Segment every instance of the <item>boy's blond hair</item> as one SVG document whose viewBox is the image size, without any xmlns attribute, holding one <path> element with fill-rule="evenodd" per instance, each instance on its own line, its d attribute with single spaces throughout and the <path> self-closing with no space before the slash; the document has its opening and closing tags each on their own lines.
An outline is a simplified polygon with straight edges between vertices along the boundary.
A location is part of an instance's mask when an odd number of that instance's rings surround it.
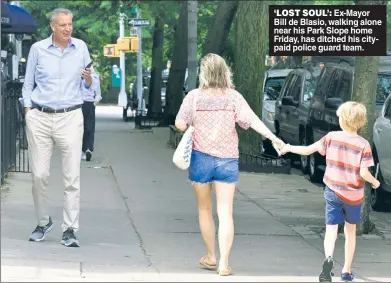
<svg viewBox="0 0 391 283">
<path fill-rule="evenodd" d="M 364 127 L 367 122 L 367 112 L 366 107 L 362 104 L 358 102 L 353 101 L 349 101 L 344 103 L 338 108 L 337 112 L 337 116 L 341 118 L 341 121 L 345 127 L 352 131 L 357 131 Z"/>
<path fill-rule="evenodd" d="M 204 89 L 213 88 L 233 88 L 232 79 L 232 74 L 230 69 L 223 58 L 217 54 L 209 53 L 201 59 L 200 74 L 199 76 L 200 80 L 200 88 L 206 88 Z"/>
</svg>

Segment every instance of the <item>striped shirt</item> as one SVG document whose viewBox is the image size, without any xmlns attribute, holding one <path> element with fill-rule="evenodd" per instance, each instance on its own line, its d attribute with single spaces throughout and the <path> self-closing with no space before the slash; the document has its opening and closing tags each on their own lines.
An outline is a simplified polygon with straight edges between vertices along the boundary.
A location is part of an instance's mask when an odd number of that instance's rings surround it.
<svg viewBox="0 0 391 283">
<path fill-rule="evenodd" d="M 341 131 L 336 132 L 331 132 L 317 142 L 317 147 L 320 154 L 326 157 L 326 170 L 323 181 L 324 181 L 325 185 L 335 192 L 342 200 L 350 204 L 358 204 L 362 202 L 364 198 L 364 188 L 365 183 L 360 174 L 360 169 L 374 166 L 374 162 L 371 149 L 369 142 L 359 135 L 354 135 Z"/>
</svg>

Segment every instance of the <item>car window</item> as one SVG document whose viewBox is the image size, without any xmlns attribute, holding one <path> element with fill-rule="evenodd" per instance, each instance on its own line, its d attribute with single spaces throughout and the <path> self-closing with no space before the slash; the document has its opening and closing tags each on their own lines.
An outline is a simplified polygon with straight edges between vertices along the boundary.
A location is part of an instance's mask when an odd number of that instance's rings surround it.
<svg viewBox="0 0 391 283">
<path fill-rule="evenodd" d="M 277 100 L 278 97 L 281 91 L 283 85 L 285 81 L 286 77 L 275 77 L 271 78 L 268 78 L 265 83 L 264 94 L 265 92 L 264 100 Z"/>
<path fill-rule="evenodd" d="M 290 74 L 287 78 L 284 85 L 283 86 L 283 93 L 281 97 L 283 97 L 288 96 L 292 85 L 296 78 L 296 75 L 294 74 Z"/>
<path fill-rule="evenodd" d="M 328 86 L 328 82 L 330 78 L 330 76 L 333 70 L 333 68 L 327 67 L 325 68 L 324 68 L 319 79 L 319 83 L 317 84 L 316 93 L 315 93 L 317 96 L 324 97 L 326 96 Z"/>
<path fill-rule="evenodd" d="M 306 102 L 310 101 L 314 95 L 316 88 L 317 79 L 312 77 L 307 79 L 306 79 L 304 83 L 303 96 L 303 101 Z"/>
<path fill-rule="evenodd" d="M 377 88 L 376 99 L 376 103 L 381 104 L 383 104 L 386 100 L 389 95 L 390 95 L 391 91 L 391 74 L 379 74 L 378 77 Z"/>
<path fill-rule="evenodd" d="M 386 106 L 385 115 L 384 114 L 385 118 L 387 118 L 391 120 L 391 99 L 389 99 L 387 103 L 389 104 Z"/>
<path fill-rule="evenodd" d="M 351 99 L 352 87 L 352 85 L 353 73 L 347 71 L 343 71 L 343 75 L 338 93 L 338 97 L 340 97 L 343 101 L 347 101 Z"/>
<path fill-rule="evenodd" d="M 289 92 L 288 96 L 292 96 L 294 101 L 299 101 L 300 99 L 301 90 L 302 82 L 302 77 L 300 76 L 296 76 L 297 78 L 294 83 L 290 91 Z"/>
<path fill-rule="evenodd" d="M 326 98 L 332 98 L 341 97 L 339 96 L 339 92 L 338 90 L 341 79 L 342 74 L 342 70 L 340 69 L 335 68 L 332 73 L 329 81 L 329 85 Z"/>
</svg>

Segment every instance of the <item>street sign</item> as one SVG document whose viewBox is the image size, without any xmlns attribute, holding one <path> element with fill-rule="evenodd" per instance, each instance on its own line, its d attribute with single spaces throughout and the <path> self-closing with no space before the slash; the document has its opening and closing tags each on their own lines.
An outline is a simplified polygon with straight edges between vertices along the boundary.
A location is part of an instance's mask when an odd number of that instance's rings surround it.
<svg viewBox="0 0 391 283">
<path fill-rule="evenodd" d="M 112 70 L 112 86 L 115 87 L 120 87 L 121 85 L 121 70 L 117 65 L 113 65 Z"/>
<path fill-rule="evenodd" d="M 132 7 L 130 11 L 131 14 L 137 14 L 137 7 Z"/>
<path fill-rule="evenodd" d="M 146 19 L 129 19 L 128 22 L 128 24 L 133 26 L 136 27 L 146 27 L 150 25 L 150 21 Z"/>
</svg>

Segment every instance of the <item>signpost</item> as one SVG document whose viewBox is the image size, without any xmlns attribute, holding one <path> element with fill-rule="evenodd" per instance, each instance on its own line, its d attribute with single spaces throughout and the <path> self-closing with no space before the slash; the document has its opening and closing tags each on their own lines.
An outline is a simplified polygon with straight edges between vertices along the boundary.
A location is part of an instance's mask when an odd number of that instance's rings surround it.
<svg viewBox="0 0 391 283">
<path fill-rule="evenodd" d="M 120 88 L 120 92 L 118 98 L 118 106 L 126 107 L 127 103 L 127 97 L 125 89 L 126 88 L 125 83 L 125 73 L 126 75 L 125 66 L 125 53 L 124 51 L 120 51 L 120 68 L 121 72 L 120 81 L 121 81 Z M 125 32 L 124 21 L 125 15 L 124 13 L 120 13 L 119 27 L 120 29 L 120 38 L 122 38 L 125 36 Z"/>
<path fill-rule="evenodd" d="M 141 29 L 142 27 L 146 27 L 150 25 L 150 21 L 146 19 L 140 19 L 140 13 L 139 9 L 135 9 L 135 10 L 137 14 L 137 18 L 133 18 L 128 20 L 128 24 L 134 28 L 137 28 L 137 32 L 139 40 L 139 49 L 137 59 L 137 90 L 138 106 L 138 110 L 143 110 L 144 106 L 143 105 L 143 100 L 142 93 L 143 95 L 142 73 L 142 34 Z"/>
</svg>

